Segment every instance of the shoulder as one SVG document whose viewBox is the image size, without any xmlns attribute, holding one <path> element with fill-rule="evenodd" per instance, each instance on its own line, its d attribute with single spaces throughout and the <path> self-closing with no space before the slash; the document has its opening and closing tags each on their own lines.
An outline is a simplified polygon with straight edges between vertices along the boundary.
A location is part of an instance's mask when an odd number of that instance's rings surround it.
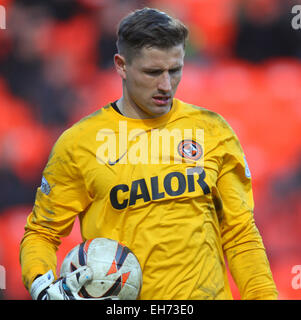
<svg viewBox="0 0 301 320">
<path fill-rule="evenodd" d="M 71 150 L 76 148 L 78 145 L 87 143 L 89 139 L 94 139 L 97 131 L 105 122 L 109 121 L 110 104 L 107 105 L 84 117 L 78 121 L 68 128 L 64 130 L 58 138 L 53 148 L 57 150 L 62 150 L 62 149 L 71 151 Z"/>
<path fill-rule="evenodd" d="M 76 137 L 80 135 L 84 139 L 85 135 L 89 135 L 94 130 L 102 126 L 104 122 L 106 122 L 110 121 L 110 109 L 112 108 L 110 104 L 107 105 L 100 108 L 94 112 L 82 118 L 67 129 L 63 132 L 60 138 L 67 141 Z"/>
<path fill-rule="evenodd" d="M 70 128 L 65 131 L 67 135 L 70 134 L 70 135 L 75 134 L 82 133 L 83 130 L 88 132 L 92 130 L 97 126 L 99 127 L 104 121 L 106 122 L 110 120 L 109 118 L 110 116 L 110 110 L 112 109 L 111 104 L 106 105 L 100 108 L 94 112 L 82 118 L 71 126 Z"/>
<path fill-rule="evenodd" d="M 229 123 L 225 120 L 223 116 L 218 113 L 203 107 L 187 103 L 177 99 L 176 100 L 180 107 L 181 113 L 185 116 L 190 118 L 196 125 L 200 126 L 206 130 L 210 131 L 214 129 L 215 133 L 219 132 L 223 134 L 228 134 L 232 135 L 235 134 Z"/>
</svg>

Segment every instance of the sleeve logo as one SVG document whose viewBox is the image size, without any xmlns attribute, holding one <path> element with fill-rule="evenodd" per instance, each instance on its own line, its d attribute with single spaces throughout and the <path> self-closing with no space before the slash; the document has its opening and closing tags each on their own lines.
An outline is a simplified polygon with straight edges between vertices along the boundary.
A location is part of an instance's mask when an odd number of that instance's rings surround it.
<svg viewBox="0 0 301 320">
<path fill-rule="evenodd" d="M 41 187 L 40 187 L 42 192 L 47 195 L 50 193 L 51 189 L 51 188 L 48 182 L 44 176 L 42 178 Z"/>
<path fill-rule="evenodd" d="M 244 155 L 243 157 L 245 165 L 245 174 L 247 178 L 251 178 L 251 173 L 249 169 L 248 164 L 246 160 L 246 158 Z"/>
</svg>

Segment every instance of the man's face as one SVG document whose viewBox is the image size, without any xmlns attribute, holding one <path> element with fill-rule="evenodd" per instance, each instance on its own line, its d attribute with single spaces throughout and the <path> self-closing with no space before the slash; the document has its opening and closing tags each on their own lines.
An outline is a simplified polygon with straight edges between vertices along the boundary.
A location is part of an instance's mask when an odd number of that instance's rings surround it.
<svg viewBox="0 0 301 320">
<path fill-rule="evenodd" d="M 182 76 L 182 71 L 184 63 L 184 51 L 183 44 L 166 49 L 162 49 L 154 47 L 149 48 L 143 47 L 138 55 L 133 58 L 130 64 L 125 61 L 123 78 L 124 82 L 124 89 L 123 98 L 127 108 L 131 108 L 137 110 L 141 118 L 153 118 L 165 114 L 170 110 L 173 98 L 176 92 L 177 88 Z"/>
</svg>

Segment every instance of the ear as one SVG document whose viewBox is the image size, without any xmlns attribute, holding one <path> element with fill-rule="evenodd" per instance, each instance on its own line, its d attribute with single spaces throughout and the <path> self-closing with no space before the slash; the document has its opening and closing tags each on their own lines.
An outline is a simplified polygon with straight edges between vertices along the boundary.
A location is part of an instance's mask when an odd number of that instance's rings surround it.
<svg viewBox="0 0 301 320">
<path fill-rule="evenodd" d="M 126 62 L 124 56 L 123 56 L 119 54 L 115 54 L 114 57 L 114 62 L 117 73 L 120 75 L 123 80 L 127 79 L 126 78 Z"/>
</svg>

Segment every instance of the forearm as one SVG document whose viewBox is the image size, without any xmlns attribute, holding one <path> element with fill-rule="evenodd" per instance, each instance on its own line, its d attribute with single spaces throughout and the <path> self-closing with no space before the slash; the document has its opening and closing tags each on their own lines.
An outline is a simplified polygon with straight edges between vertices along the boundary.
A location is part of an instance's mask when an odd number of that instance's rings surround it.
<svg viewBox="0 0 301 320">
<path fill-rule="evenodd" d="M 274 282 L 265 250 L 262 248 L 252 248 L 251 244 L 250 242 L 249 246 L 245 244 L 243 248 L 233 248 L 227 251 L 226 254 L 230 271 L 233 278 L 238 288 L 241 295 L 241 299 L 246 300 L 276 300 L 278 296 L 278 293 Z"/>
<path fill-rule="evenodd" d="M 31 285 L 36 276 L 40 274 L 44 274 L 51 269 L 56 276 L 56 267 L 57 263 L 56 252 L 57 247 L 52 243 L 48 240 L 42 236 L 34 233 L 27 233 L 24 237 L 21 244 L 20 251 L 20 260 L 22 271 L 22 276 L 23 282 L 26 288 L 30 290 Z"/>
</svg>

